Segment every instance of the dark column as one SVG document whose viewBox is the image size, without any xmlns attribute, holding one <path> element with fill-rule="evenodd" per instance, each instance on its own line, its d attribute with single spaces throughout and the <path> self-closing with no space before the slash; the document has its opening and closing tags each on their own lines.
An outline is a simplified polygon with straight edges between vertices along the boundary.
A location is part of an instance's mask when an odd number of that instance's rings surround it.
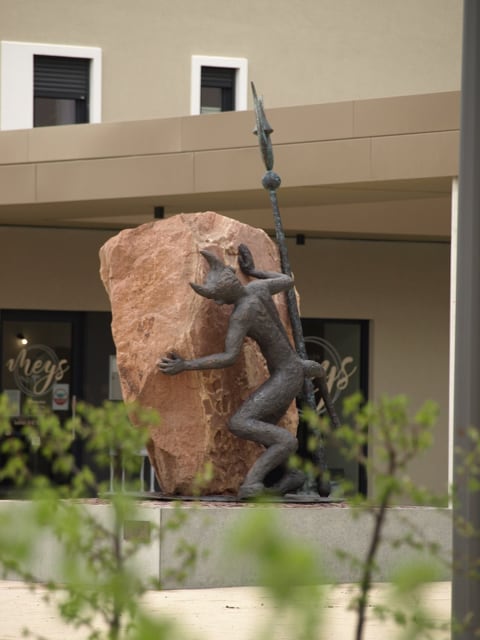
<svg viewBox="0 0 480 640">
<path fill-rule="evenodd" d="M 469 640 L 474 637 L 474 630 L 480 629 L 480 579 L 471 575 L 473 569 L 478 573 L 480 558 L 480 492 L 470 490 L 467 477 L 460 472 L 465 455 L 472 447 L 465 430 L 471 425 L 480 430 L 480 38 L 480 2 L 476 0 L 464 0 L 464 13 L 461 130 L 459 188 L 456 330 L 455 342 L 454 439 L 455 452 L 459 447 L 463 452 L 454 456 L 454 483 L 456 487 L 456 500 L 454 504 L 454 522 L 453 542 L 454 564 L 452 591 L 452 613 L 457 622 L 471 616 L 468 627 L 452 633 L 455 640 Z M 454 523 L 457 518 L 467 520 L 475 529 L 477 535 L 466 537 L 460 534 Z"/>
</svg>

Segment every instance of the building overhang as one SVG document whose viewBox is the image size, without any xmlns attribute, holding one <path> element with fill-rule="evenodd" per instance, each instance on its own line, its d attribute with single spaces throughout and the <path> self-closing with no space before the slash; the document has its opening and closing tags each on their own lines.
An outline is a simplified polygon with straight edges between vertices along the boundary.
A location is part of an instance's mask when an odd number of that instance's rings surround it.
<svg viewBox="0 0 480 640">
<path fill-rule="evenodd" d="M 268 230 L 272 227 L 268 196 L 260 184 L 264 170 L 253 129 L 255 115 L 250 111 L 165 119 L 55 127 L 0 132 L 0 225 L 28 225 L 119 229 L 153 220 L 154 207 L 163 206 L 166 216 L 181 212 L 214 210 Z M 458 174 L 459 119 L 459 92 L 451 92 L 359 101 L 269 109 L 267 115 L 274 130 L 272 137 L 276 170 L 282 178 L 279 198 L 286 233 L 409 237 L 448 240 L 450 229 L 450 205 L 451 179 Z"/>
</svg>

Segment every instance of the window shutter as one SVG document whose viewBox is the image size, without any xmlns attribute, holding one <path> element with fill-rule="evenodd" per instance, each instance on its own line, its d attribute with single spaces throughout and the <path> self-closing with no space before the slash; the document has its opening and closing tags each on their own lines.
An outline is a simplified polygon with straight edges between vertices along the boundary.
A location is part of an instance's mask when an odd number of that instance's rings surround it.
<svg viewBox="0 0 480 640">
<path fill-rule="evenodd" d="M 90 59 L 52 56 L 34 56 L 34 96 L 40 97 L 63 98 L 80 99 L 87 100 L 89 93 L 89 79 Z"/>
<path fill-rule="evenodd" d="M 235 74 L 236 70 L 232 68 L 212 67 L 204 66 L 206 67 L 202 67 L 201 78 L 201 85 L 211 87 L 233 89 L 235 82 Z"/>
</svg>

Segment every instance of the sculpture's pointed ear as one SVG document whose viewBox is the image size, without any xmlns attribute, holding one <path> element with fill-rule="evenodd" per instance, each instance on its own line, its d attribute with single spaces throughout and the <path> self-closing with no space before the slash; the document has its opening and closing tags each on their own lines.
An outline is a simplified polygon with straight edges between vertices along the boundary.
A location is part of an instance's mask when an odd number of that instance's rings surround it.
<svg viewBox="0 0 480 640">
<path fill-rule="evenodd" d="M 223 269 L 225 268 L 225 264 L 216 256 L 212 253 L 206 250 L 200 250 L 200 252 L 204 257 L 207 261 L 211 269 L 217 270 L 218 269 Z"/>
<path fill-rule="evenodd" d="M 195 292 L 200 295 L 207 298 L 211 298 L 212 296 L 210 291 L 205 287 L 201 285 L 199 285 L 195 283 L 190 283 L 190 285 Z"/>
</svg>

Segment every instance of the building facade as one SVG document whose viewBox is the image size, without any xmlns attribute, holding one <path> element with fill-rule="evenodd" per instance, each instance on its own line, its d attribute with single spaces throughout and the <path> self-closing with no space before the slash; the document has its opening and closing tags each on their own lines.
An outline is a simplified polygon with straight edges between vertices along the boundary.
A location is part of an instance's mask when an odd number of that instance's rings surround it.
<svg viewBox="0 0 480 640">
<path fill-rule="evenodd" d="M 274 145 L 275 168 L 283 180 L 278 195 L 310 350 L 330 365 L 332 391 L 339 397 L 358 387 L 372 400 L 386 394 L 407 393 L 414 408 L 429 397 L 440 404 L 440 416 L 434 448 L 411 469 L 416 481 L 443 493 L 449 477 L 449 378 L 451 293 L 450 288 L 451 236 L 455 178 L 458 172 L 461 0 L 367 0 L 237 3 L 214 0 L 181 3 L 141 0 L 134 6 L 123 0 L 73 2 L 62 0 L 2 0 L 0 7 L 0 299 L 2 342 L 2 388 L 21 404 L 23 396 L 37 392 L 64 416 L 71 410 L 73 396 L 97 403 L 115 393 L 114 348 L 109 331 L 109 303 L 98 276 L 98 249 L 120 229 L 183 212 L 212 210 L 273 232 L 268 196 L 261 186 L 263 168 L 255 136 L 249 83 L 252 79 L 264 97 Z M 41 359 L 50 375 L 30 376 L 26 363 L 29 357 Z M 362 482 L 358 469 L 349 469 L 331 453 L 330 467 Z"/>
</svg>

